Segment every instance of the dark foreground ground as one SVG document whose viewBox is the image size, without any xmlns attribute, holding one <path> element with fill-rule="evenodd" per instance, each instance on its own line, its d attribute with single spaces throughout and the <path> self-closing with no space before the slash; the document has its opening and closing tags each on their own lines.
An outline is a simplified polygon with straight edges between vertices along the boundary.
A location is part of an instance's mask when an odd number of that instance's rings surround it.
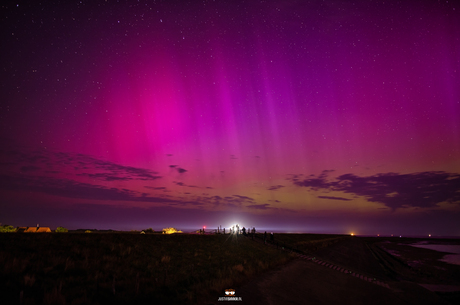
<svg viewBox="0 0 460 305">
<path fill-rule="evenodd" d="M 91 233 L 1 233 L 0 237 L 0 304 L 75 304 L 203 304 L 211 291 L 222 291 L 227 287 L 240 283 L 252 276 L 286 263 L 290 258 L 289 253 L 270 248 L 242 236 L 218 235 L 174 234 Z"/>
<path fill-rule="evenodd" d="M 315 260 L 307 259 L 302 257 L 274 270 L 268 272 L 237 288 L 236 295 L 241 297 L 244 304 L 402 304 L 460 304 L 460 266 L 445 263 L 437 260 L 445 254 L 436 251 L 411 247 L 407 244 L 421 241 L 418 239 L 398 239 L 364 238 L 355 237 L 351 238 L 343 238 L 331 245 L 311 252 Z M 431 240 L 428 242 L 439 243 L 459 244 L 459 240 Z M 345 269 L 359 276 L 339 271 Z M 319 259 L 324 265 L 318 264 Z M 382 285 L 376 285 L 377 280 Z"/>
<path fill-rule="evenodd" d="M 277 234 L 273 244 L 269 239 L 264 243 L 262 233 L 254 238 L 241 236 L 180 234 L 168 235 L 155 234 L 149 235 L 123 233 L 77 234 L 59 234 L 55 233 L 31 234 L 8 233 L 0 235 L 0 304 L 226 304 L 217 300 L 224 295 L 225 289 L 235 289 L 237 297 L 242 297 L 242 304 L 460 304 L 460 266 L 439 261 L 446 253 L 408 246 L 422 239 L 378 238 L 365 238 L 340 235 L 290 234 Z M 430 240 L 434 243 L 460 244 L 460 240 Z"/>
</svg>

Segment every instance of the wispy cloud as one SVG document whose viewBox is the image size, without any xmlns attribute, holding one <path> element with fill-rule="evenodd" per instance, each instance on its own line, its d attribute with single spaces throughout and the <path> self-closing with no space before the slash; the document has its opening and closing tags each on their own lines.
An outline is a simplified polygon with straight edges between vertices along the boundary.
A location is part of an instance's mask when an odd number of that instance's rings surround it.
<svg viewBox="0 0 460 305">
<path fill-rule="evenodd" d="M 256 204 L 252 205 L 248 205 L 247 208 L 252 209 L 262 210 L 266 210 L 269 209 L 270 204 Z"/>
<path fill-rule="evenodd" d="M 250 197 L 238 195 L 232 195 L 237 198 L 238 198 L 243 201 L 252 201 L 250 202 L 254 201 L 254 199 Z"/>
<path fill-rule="evenodd" d="M 158 202 L 165 202 L 165 198 L 148 197 L 148 194 L 120 187 L 110 188 L 99 184 L 98 181 L 110 182 L 139 180 L 144 181 L 153 181 L 161 178 L 158 173 L 149 169 L 127 166 L 96 158 L 88 155 L 59 152 L 52 152 L 44 150 L 34 151 L 21 148 L 6 150 L 0 150 L 0 158 L 8 162 L 7 166 L 2 166 L 0 174 L 0 189 L 18 191 L 38 192 L 62 197 L 101 200 L 116 200 Z M 167 203 L 173 201 L 168 199 Z"/>
<path fill-rule="evenodd" d="M 254 204 L 248 205 L 245 207 L 252 210 L 271 211 L 269 212 L 281 213 L 286 214 L 284 213 L 292 214 L 290 213 L 295 213 L 299 212 L 291 209 L 274 207 L 270 206 L 270 204 L 265 203 L 263 204 Z"/>
<path fill-rule="evenodd" d="M 434 207 L 443 202 L 455 204 L 460 204 L 460 175 L 456 174 L 439 171 L 433 172 L 425 172 L 408 174 L 388 173 L 383 173 L 371 176 L 360 177 L 353 174 L 347 174 L 339 176 L 332 181 L 327 180 L 328 172 L 323 172 L 319 177 L 311 176 L 305 178 L 301 175 L 295 175 L 287 179 L 295 185 L 301 187 L 306 187 L 317 191 L 322 189 L 330 191 L 339 191 L 365 197 L 371 202 L 380 202 L 393 209 L 408 207 Z"/>
<path fill-rule="evenodd" d="M 275 185 L 277 186 L 272 186 L 267 189 L 268 190 L 277 190 L 284 187 L 283 185 Z"/>
<path fill-rule="evenodd" d="M 82 174 L 76 174 L 79 176 L 85 176 L 96 179 L 108 181 L 123 181 L 132 180 L 132 178 L 128 177 L 120 177 L 107 173 L 100 173 L 92 174 L 88 173 L 84 173 Z"/>
<path fill-rule="evenodd" d="M 172 169 L 178 170 L 176 171 L 180 174 L 184 174 L 183 173 L 187 172 L 187 170 L 179 167 L 176 165 L 170 165 L 168 166 Z"/>
<path fill-rule="evenodd" d="M 326 196 L 317 196 L 317 198 L 324 199 L 338 200 L 345 201 L 350 201 L 351 199 L 346 198 L 342 197 Z"/>
<path fill-rule="evenodd" d="M 123 188 L 110 188 L 98 185 L 78 182 L 73 180 L 47 177 L 21 177 L 6 175 L 0 175 L 0 189 L 18 191 L 23 191 L 43 193 L 55 196 L 70 198 L 74 198 L 98 200 L 121 201 L 163 202 L 173 202 L 173 200 L 155 197 L 148 197 L 144 193 L 138 192 Z"/>
<path fill-rule="evenodd" d="M 164 190 L 167 188 L 165 187 L 157 187 L 147 186 L 143 186 L 146 188 L 156 190 Z"/>
<path fill-rule="evenodd" d="M 77 176 L 86 176 L 94 179 L 106 181 L 125 180 L 142 180 L 146 181 L 160 179 L 158 173 L 149 169 L 127 166 L 81 154 L 59 152 L 39 151 L 23 151 L 12 149 L 12 150 L 0 152 L 2 159 L 8 160 L 8 166 L 5 166 L 4 170 L 15 172 L 40 174 L 40 169 L 47 173 L 69 172 Z"/>
</svg>

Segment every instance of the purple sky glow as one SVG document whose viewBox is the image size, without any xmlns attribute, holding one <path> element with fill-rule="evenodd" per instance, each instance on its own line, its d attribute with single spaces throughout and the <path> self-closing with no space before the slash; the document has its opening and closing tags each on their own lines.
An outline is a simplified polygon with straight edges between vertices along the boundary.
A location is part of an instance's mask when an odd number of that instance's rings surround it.
<svg viewBox="0 0 460 305">
<path fill-rule="evenodd" d="M 188 230 L 237 224 L 275 231 L 336 233 L 418 235 L 460 235 L 460 35 L 460 6 L 454 1 L 248 1 L 107 1 L 18 1 L 1 4 L 0 167 L 0 222 L 20 226 L 64 226 L 69 228 L 134 229 L 173 227 Z"/>
</svg>

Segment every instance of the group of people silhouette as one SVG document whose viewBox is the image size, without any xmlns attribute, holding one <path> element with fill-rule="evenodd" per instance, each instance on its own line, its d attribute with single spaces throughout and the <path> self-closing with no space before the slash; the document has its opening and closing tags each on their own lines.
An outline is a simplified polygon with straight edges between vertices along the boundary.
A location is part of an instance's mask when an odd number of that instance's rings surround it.
<svg viewBox="0 0 460 305">
<path fill-rule="evenodd" d="M 243 227 L 241 228 L 239 224 L 237 224 L 232 226 L 231 226 L 228 231 L 229 234 L 233 234 L 237 235 L 242 234 L 246 236 L 247 235 L 252 233 L 253 234 L 257 233 L 256 232 L 256 228 L 254 226 L 252 229 Z M 226 228 L 224 228 L 218 227 L 216 232 L 226 234 Z M 204 230 L 204 228 L 202 232 L 200 228 L 200 233 L 205 231 Z"/>
</svg>

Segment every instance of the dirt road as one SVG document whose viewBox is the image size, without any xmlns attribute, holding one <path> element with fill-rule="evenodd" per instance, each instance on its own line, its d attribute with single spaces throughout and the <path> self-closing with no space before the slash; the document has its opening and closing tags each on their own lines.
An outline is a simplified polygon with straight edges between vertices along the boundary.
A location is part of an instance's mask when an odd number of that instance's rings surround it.
<svg viewBox="0 0 460 305">
<path fill-rule="evenodd" d="M 390 284 L 390 288 L 386 288 L 337 271 L 302 259 L 297 259 L 282 267 L 269 272 L 236 289 L 236 295 L 242 297 L 243 304 L 269 304 L 273 305 L 298 304 L 388 304 L 394 305 L 405 304 L 449 304 L 434 293 L 427 290 L 416 284 L 396 282 Z"/>
<path fill-rule="evenodd" d="M 359 238 L 347 238 L 326 248 L 323 248 L 308 256 L 304 256 L 276 269 L 263 274 L 238 287 L 228 287 L 236 289 L 236 296 L 241 297 L 244 304 L 269 304 L 273 305 L 296 304 L 390 304 L 394 305 L 405 304 L 450 304 L 446 299 L 412 281 L 405 280 L 403 274 L 408 267 L 394 258 L 375 247 L 371 241 Z M 210 304 L 222 303 L 217 301 L 217 296 Z M 315 259 L 311 260 L 314 255 Z"/>
<path fill-rule="evenodd" d="M 323 259 L 359 272 L 362 273 L 385 280 L 394 280 L 395 278 L 379 261 L 366 242 L 361 238 L 354 237 L 341 240 L 337 243 L 325 248 L 319 250 L 313 253 Z"/>
</svg>

